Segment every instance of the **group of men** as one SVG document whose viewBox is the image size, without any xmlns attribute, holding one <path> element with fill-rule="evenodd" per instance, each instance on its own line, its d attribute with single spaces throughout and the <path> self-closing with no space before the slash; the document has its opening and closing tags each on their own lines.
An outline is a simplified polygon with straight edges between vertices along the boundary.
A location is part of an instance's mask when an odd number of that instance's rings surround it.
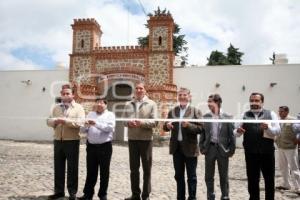
<svg viewBox="0 0 300 200">
<path fill-rule="evenodd" d="M 275 188 L 275 153 L 274 140 L 278 147 L 278 159 L 283 178 L 283 185 L 276 188 L 289 191 L 292 187 L 291 183 L 292 179 L 296 192 L 300 193 L 300 176 L 297 158 L 297 135 L 300 131 L 300 124 L 278 123 L 277 115 L 272 111 L 263 108 L 264 96 L 260 93 L 252 93 L 249 98 L 250 104 L 250 110 L 246 112 L 242 116 L 245 122 L 241 123 L 221 122 L 233 118 L 221 109 L 222 101 L 221 95 L 213 94 L 208 97 L 208 104 L 209 112 L 203 115 L 199 109 L 191 105 L 191 94 L 189 89 L 181 87 L 178 91 L 178 105 L 170 110 L 163 129 L 171 132 L 169 148 L 172 155 L 177 187 L 177 200 L 192 200 L 196 200 L 197 178 L 196 172 L 198 156 L 201 152 L 205 157 L 205 180 L 207 191 L 207 199 L 212 200 L 216 198 L 214 186 L 215 163 L 217 162 L 220 180 L 221 200 L 229 200 L 229 179 L 228 175 L 229 159 L 234 155 L 236 144 L 236 137 L 243 136 L 243 144 L 245 152 L 246 170 L 250 200 L 260 200 L 260 194 L 259 184 L 261 171 L 265 182 L 265 200 L 274 200 Z M 80 131 L 87 133 L 86 151 L 87 175 L 82 197 L 77 198 L 83 200 L 89 200 L 93 198 L 95 185 L 97 181 L 98 167 L 100 171 L 100 185 L 98 196 L 100 200 L 106 200 L 109 178 L 109 171 L 112 152 L 112 140 L 116 121 L 114 113 L 107 110 L 107 101 L 103 99 L 96 99 L 94 109 L 85 117 L 84 110 L 80 104 L 75 103 L 72 88 L 68 85 L 63 85 L 61 92 L 62 102 L 54 107 L 51 117 L 47 121 L 48 125 L 54 128 L 54 194 L 47 199 L 57 199 L 65 196 L 64 188 L 65 184 L 65 166 L 67 161 L 67 187 L 70 199 L 76 199 L 78 183 L 78 172 Z M 148 200 L 151 192 L 151 179 L 153 136 L 153 128 L 157 126 L 157 104 L 147 96 L 144 83 L 140 82 L 135 85 L 134 99 L 125 104 L 123 115 L 127 120 L 123 124 L 128 128 L 128 138 L 129 160 L 131 187 L 131 196 L 124 200 Z M 287 106 L 280 106 L 279 111 L 280 119 L 285 120 L 294 119 L 289 117 L 289 111 Z M 140 163 L 142 163 L 143 173 L 143 186 L 140 190 Z M 187 188 L 188 194 L 186 194 L 185 171 L 187 175 Z"/>
</svg>

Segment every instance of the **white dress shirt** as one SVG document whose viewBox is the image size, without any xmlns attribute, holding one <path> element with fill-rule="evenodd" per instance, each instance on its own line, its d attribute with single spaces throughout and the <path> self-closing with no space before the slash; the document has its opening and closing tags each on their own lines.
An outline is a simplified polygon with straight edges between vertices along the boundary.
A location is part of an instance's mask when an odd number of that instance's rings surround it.
<svg viewBox="0 0 300 200">
<path fill-rule="evenodd" d="M 180 114 L 179 118 L 182 119 L 185 114 L 186 110 L 189 105 L 187 104 L 183 109 L 182 106 L 179 106 L 180 110 Z M 181 127 L 181 122 L 179 122 L 178 135 L 178 141 L 182 141 L 183 139 Z"/>
<path fill-rule="evenodd" d="M 273 138 L 277 135 L 280 134 L 281 129 L 280 126 L 279 122 L 272 122 L 268 124 L 268 129 L 264 130 L 264 137 L 268 137 Z M 236 129 L 234 130 L 234 134 L 238 137 L 242 135 L 242 134 L 237 132 L 237 128 L 241 127 L 243 123 L 236 123 L 235 125 Z M 278 118 L 275 112 L 274 111 L 270 111 L 271 119 L 274 120 L 278 120 Z M 253 112 L 254 115 L 256 120 L 260 119 L 258 117 L 259 113 L 255 113 Z M 242 119 L 244 115 L 243 113 L 242 117 Z"/>
<path fill-rule="evenodd" d="M 94 120 L 96 124 L 85 128 L 84 130 L 87 134 L 87 138 L 89 143 L 94 144 L 101 144 L 107 142 L 112 141 L 115 128 L 115 115 L 114 113 L 107 110 L 106 110 L 102 112 L 104 113 L 99 114 L 99 113 L 93 111 L 88 113 L 87 118 L 89 120 Z"/>
</svg>

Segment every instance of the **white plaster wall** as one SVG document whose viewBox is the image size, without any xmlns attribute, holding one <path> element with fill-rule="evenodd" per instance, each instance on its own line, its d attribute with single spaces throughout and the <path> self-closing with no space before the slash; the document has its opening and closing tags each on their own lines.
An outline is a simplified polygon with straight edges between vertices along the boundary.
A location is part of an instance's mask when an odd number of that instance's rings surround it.
<svg viewBox="0 0 300 200">
<path fill-rule="evenodd" d="M 203 112 L 209 111 L 208 110 L 206 102 L 209 95 L 213 93 L 217 93 L 220 94 L 223 100 L 223 110 L 237 116 L 241 116 L 242 112 L 249 108 L 248 104 L 250 93 L 255 92 L 260 92 L 264 94 L 265 98 L 265 108 L 273 110 L 277 112 L 279 106 L 286 105 L 290 107 L 290 112 L 293 116 L 300 112 L 300 64 L 290 64 L 288 65 L 283 65 L 239 66 L 210 66 L 186 68 L 175 68 L 174 73 L 174 81 L 178 87 L 182 86 L 190 89 L 193 97 L 193 104 L 199 105 Z M 274 87 L 270 87 L 270 82 L 274 82 L 278 83 Z M 216 82 L 220 84 L 219 88 L 215 87 Z M 241 90 L 243 85 L 245 85 L 245 91 Z"/>
<path fill-rule="evenodd" d="M 243 112 L 249 109 L 249 97 L 252 92 L 260 92 L 264 94 L 265 98 L 264 108 L 271 109 L 277 113 L 278 107 L 282 105 L 287 105 L 290 109 L 290 114 L 296 116 L 300 111 L 300 64 L 287 64 L 285 65 L 237 66 L 209 66 L 186 68 L 175 68 L 174 73 L 174 82 L 179 87 L 188 87 L 191 91 L 193 104 L 199 107 L 203 113 L 208 112 L 207 103 L 207 97 L 211 94 L 216 93 L 220 94 L 223 100 L 222 108 L 226 112 L 232 114 L 236 118 L 240 118 Z M 242 137 L 237 138 L 237 146 L 242 147 Z M 274 87 L 270 87 L 270 82 L 274 82 L 278 83 Z M 216 83 L 220 84 L 219 88 L 215 87 Z M 245 85 L 245 91 L 241 90 L 243 85 Z"/>
<path fill-rule="evenodd" d="M 300 64 L 291 64 L 285 65 L 239 66 L 213 66 L 182 68 L 174 68 L 174 83 L 181 86 L 190 88 L 193 96 L 193 104 L 199 105 L 203 113 L 208 112 L 206 103 L 208 95 L 212 93 L 219 93 L 223 99 L 223 110 L 235 116 L 239 116 L 247 107 L 248 99 L 251 92 L 255 91 L 262 92 L 265 96 L 265 108 L 277 111 L 278 105 L 289 105 L 292 115 L 296 115 L 300 110 Z M 45 121 L 51 111 L 51 107 L 54 103 L 55 97 L 59 95 L 60 86 L 68 80 L 68 69 L 64 70 L 53 70 L 49 71 L 45 70 L 17 71 L 0 71 L 0 90 L 1 94 L 0 103 L 0 139 L 35 140 L 52 140 L 52 132 L 51 128 L 47 127 Z M 20 81 L 31 80 L 32 84 L 28 86 Z M 269 87 L 271 82 L 278 83 L 273 88 Z M 219 88 L 214 87 L 216 83 L 220 84 Z M 245 91 L 241 90 L 244 84 L 246 88 Z M 42 92 L 42 87 L 46 87 L 46 91 Z"/>
<path fill-rule="evenodd" d="M 34 140 L 51 140 L 53 135 L 52 129 L 46 126 L 46 117 L 50 115 L 51 107 L 55 101 L 55 97 L 59 95 L 59 90 L 61 85 L 68 80 L 68 70 L 55 70 L 51 71 L 41 70 L 29 70 L 27 71 L 0 71 L 0 90 L 1 94 L 0 103 L 0 139 Z M 31 85 L 27 85 L 21 81 L 31 80 L 32 84 Z M 47 88 L 45 92 L 41 91 L 43 87 Z"/>
</svg>

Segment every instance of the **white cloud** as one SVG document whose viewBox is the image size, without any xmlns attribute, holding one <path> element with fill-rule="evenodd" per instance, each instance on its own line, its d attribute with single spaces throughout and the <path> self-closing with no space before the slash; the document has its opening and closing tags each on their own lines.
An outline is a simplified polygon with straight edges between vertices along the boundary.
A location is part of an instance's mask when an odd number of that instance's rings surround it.
<svg viewBox="0 0 300 200">
<path fill-rule="evenodd" d="M 10 54 L 2 51 L 1 53 L 0 51 L 1 65 L 5 66 L 5 69 L 12 70 L 30 70 L 41 69 L 42 67 L 43 66 L 38 66 L 33 63 L 29 60 L 20 60 L 14 57 Z M 1 66 L 0 68 L 1 70 Z"/>
<path fill-rule="evenodd" d="M 250 1 L 230 0 L 226 1 L 218 0 L 191 0 L 187 1 L 177 0 L 168 1 L 162 0 L 140 0 L 147 12 L 152 12 L 158 7 L 170 10 L 175 20 L 181 27 L 181 33 L 185 34 L 189 49 L 189 63 L 204 65 L 208 63 L 206 59 L 212 50 L 217 50 L 225 52 L 230 43 L 245 53 L 243 58 L 244 64 L 270 64 L 269 58 L 273 52 L 287 54 L 290 63 L 300 63 L 300 55 L 299 51 L 300 43 L 300 16 L 298 12 L 300 8 L 300 1 L 288 0 L 254 0 Z M 126 10 L 127 5 L 135 5 L 134 9 L 139 10 L 139 0 L 84 0 L 49 0 L 45 1 L 35 0 L 12 0 L 0 2 L 0 24 L 1 28 L 0 37 L 0 69 L 25 69 L 19 66 L 39 66 L 34 60 L 22 60 L 12 54 L 13 50 L 28 47 L 34 47 L 38 49 L 46 49 L 54 63 L 62 62 L 69 66 L 69 55 L 72 49 L 72 30 L 70 26 L 75 18 L 95 18 L 101 26 L 103 32 L 102 39 L 102 45 L 106 46 L 115 45 L 137 45 L 137 37 L 146 35 L 148 30 L 144 26 L 148 18 L 141 12 L 130 12 Z"/>
</svg>

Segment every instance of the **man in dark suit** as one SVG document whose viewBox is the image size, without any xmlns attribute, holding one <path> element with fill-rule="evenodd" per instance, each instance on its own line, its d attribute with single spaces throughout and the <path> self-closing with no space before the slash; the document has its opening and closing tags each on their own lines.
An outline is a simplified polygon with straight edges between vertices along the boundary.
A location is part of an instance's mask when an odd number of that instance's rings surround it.
<svg viewBox="0 0 300 200">
<path fill-rule="evenodd" d="M 215 166 L 215 162 L 217 161 L 220 180 L 221 194 L 222 192 L 221 200 L 228 200 L 229 198 L 228 166 L 229 162 L 229 158 L 234 154 L 235 150 L 235 146 L 234 125 L 231 123 L 209 122 L 204 123 L 205 134 L 201 134 L 199 146 L 200 146 L 200 152 L 205 155 L 205 180 L 207 188 L 207 200 L 215 200 L 214 183 Z M 204 119 L 229 119 L 232 117 L 222 111 L 221 108 L 222 100 L 221 96 L 217 94 L 213 94 L 208 97 L 208 105 L 210 112 L 204 115 Z"/>
<path fill-rule="evenodd" d="M 172 121 L 164 123 L 164 131 L 171 131 L 170 146 L 170 152 L 173 156 L 173 161 L 175 172 L 175 179 L 177 183 L 177 200 L 185 200 L 185 179 L 184 175 L 186 170 L 188 178 L 187 180 L 188 184 L 188 200 L 195 200 L 196 198 L 197 178 L 196 173 L 197 161 L 197 157 L 199 154 L 199 150 L 197 136 L 203 131 L 203 127 L 201 123 L 191 122 L 187 121 L 190 119 L 200 119 L 202 115 L 200 110 L 194 107 L 190 106 L 191 95 L 189 89 L 185 88 L 181 88 L 178 92 L 178 97 L 179 105 L 169 111 L 168 115 L 168 119 L 181 119 L 173 122 Z"/>
</svg>

